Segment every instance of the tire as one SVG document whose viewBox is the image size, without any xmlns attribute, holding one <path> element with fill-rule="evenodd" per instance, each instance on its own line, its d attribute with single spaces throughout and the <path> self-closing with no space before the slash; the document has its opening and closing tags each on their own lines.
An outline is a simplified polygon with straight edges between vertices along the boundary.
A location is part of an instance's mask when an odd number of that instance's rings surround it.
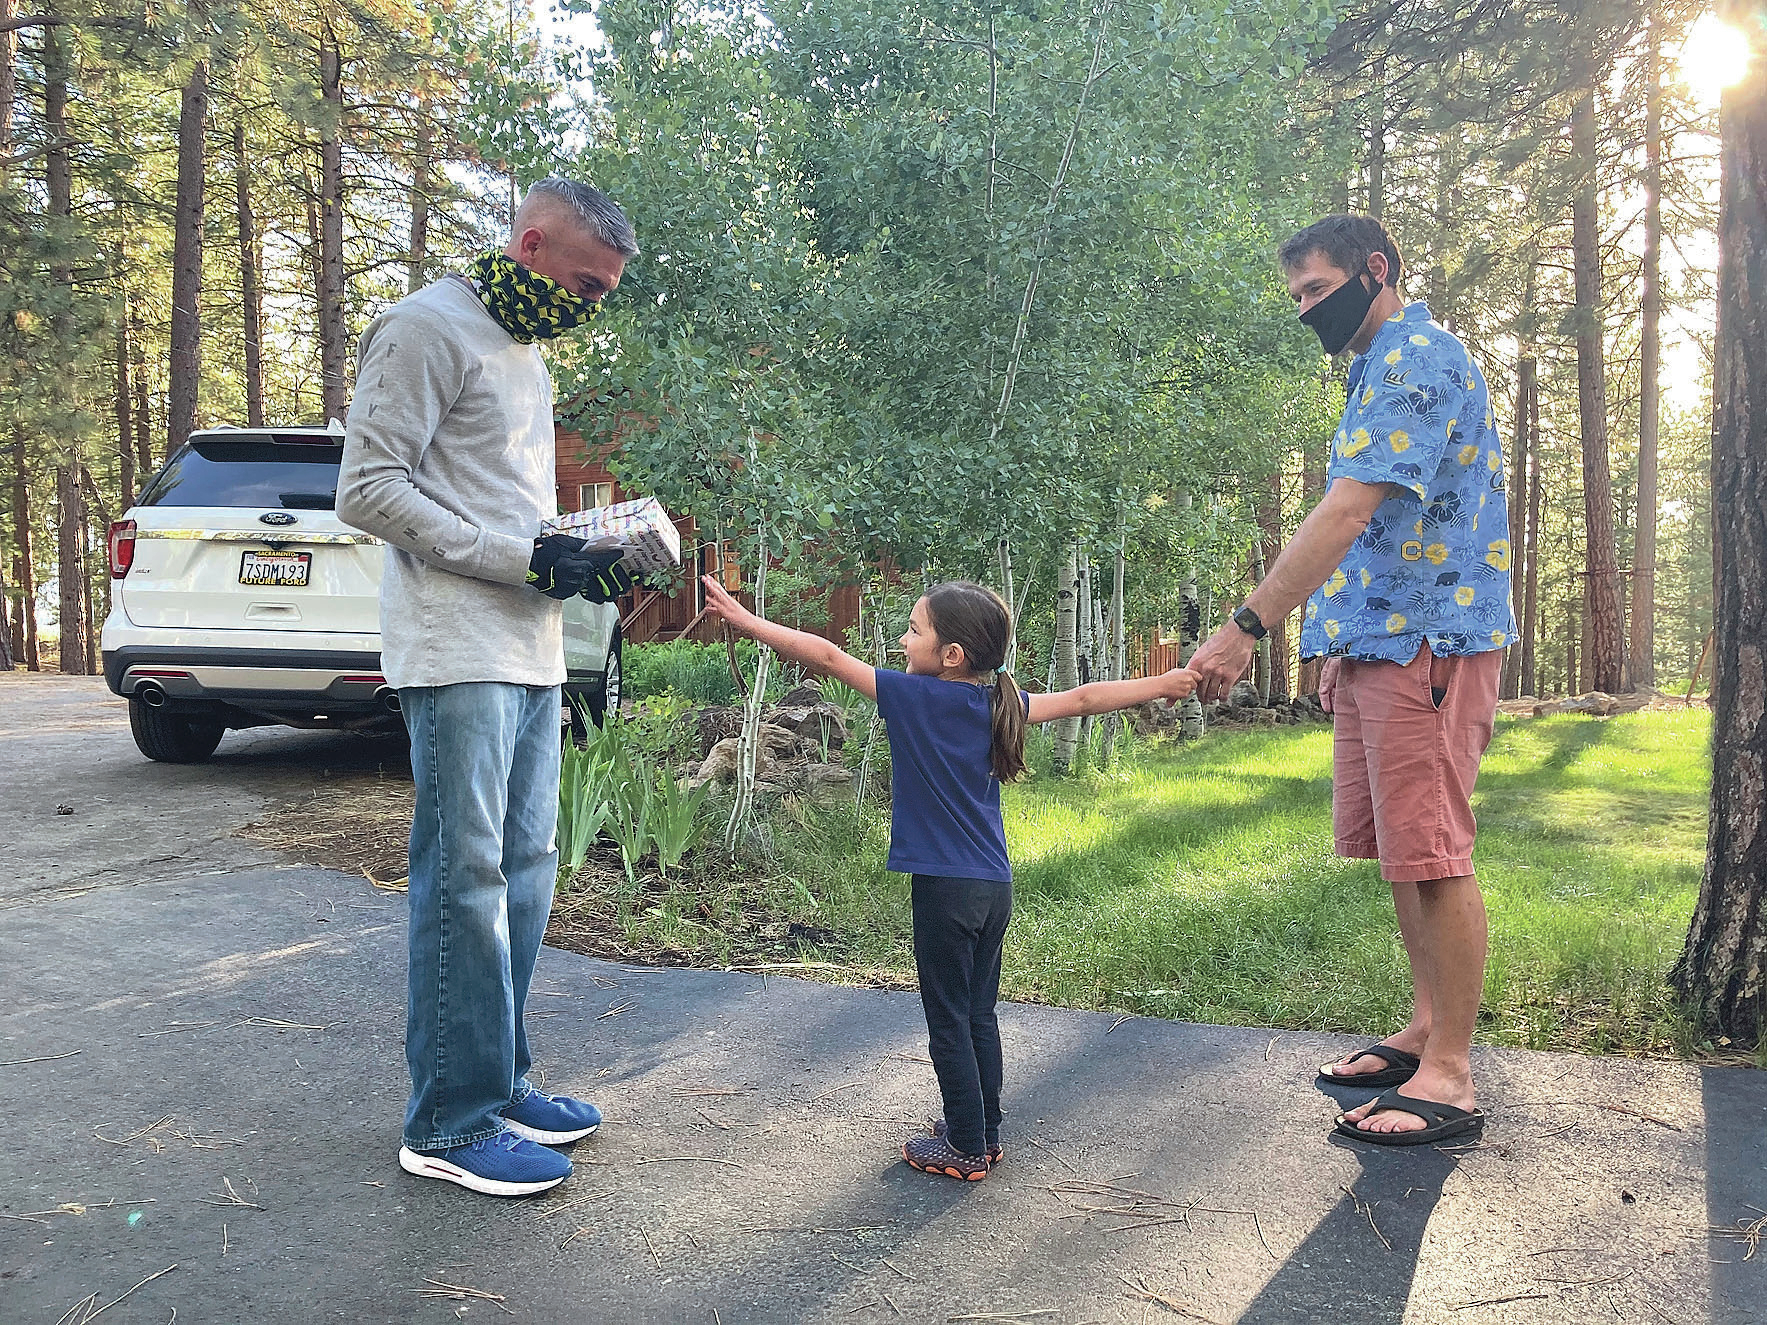
<svg viewBox="0 0 1767 1325">
<path fill-rule="evenodd" d="M 575 690 L 567 688 L 566 697 L 570 712 L 568 737 L 580 747 L 586 745 L 588 738 L 586 720 L 598 729 L 603 726 L 609 709 L 618 712 L 622 689 L 622 668 L 621 663 L 622 637 L 616 625 L 609 644 L 604 671 L 599 685 Z"/>
<path fill-rule="evenodd" d="M 134 697 L 129 699 L 129 709 L 132 734 L 139 749 L 149 759 L 161 762 L 190 764 L 208 761 L 226 730 L 220 721 L 151 708 Z"/>
</svg>

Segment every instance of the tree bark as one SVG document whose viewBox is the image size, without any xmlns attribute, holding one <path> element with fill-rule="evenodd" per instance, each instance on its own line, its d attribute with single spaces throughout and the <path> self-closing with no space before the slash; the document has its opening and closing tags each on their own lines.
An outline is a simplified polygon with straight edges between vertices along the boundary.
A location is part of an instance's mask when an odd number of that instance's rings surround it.
<svg viewBox="0 0 1767 1325">
<path fill-rule="evenodd" d="M 1537 663 L 1539 618 L 1538 603 L 1542 493 L 1542 468 L 1540 450 L 1539 389 L 1537 376 L 1532 384 L 1527 405 L 1530 448 L 1527 507 L 1524 591 L 1521 624 L 1521 659 L 1519 684 L 1522 694 L 1540 694 L 1540 677 Z"/>
<path fill-rule="evenodd" d="M 37 587 L 34 570 L 33 533 L 26 446 L 22 433 L 15 423 L 11 451 L 14 464 L 12 507 L 15 555 L 14 562 L 14 579 L 19 597 L 14 623 L 13 636 L 28 671 L 40 671 L 39 640 L 35 606 Z"/>
<path fill-rule="evenodd" d="M 64 674 L 85 675 L 87 651 L 86 634 L 87 599 L 83 500 L 78 480 L 79 461 L 77 449 L 73 457 L 60 463 L 56 468 L 58 558 L 60 570 L 58 602 L 59 628 L 59 670 Z"/>
<path fill-rule="evenodd" d="M 200 311 L 203 271 L 203 237 L 205 206 L 205 138 L 208 107 L 208 69 L 206 60 L 197 60 L 182 91 L 178 136 L 176 195 L 173 226 L 172 304 L 168 368 L 167 454 L 181 446 L 195 426 L 200 380 L 201 323 Z"/>
<path fill-rule="evenodd" d="M 133 427 L 131 370 L 132 352 L 129 321 L 126 308 L 133 301 L 125 294 L 125 314 L 117 322 L 114 409 L 117 426 L 120 498 L 124 509 L 134 505 L 136 481 Z"/>
<path fill-rule="evenodd" d="M 347 405 L 342 204 L 342 136 L 343 126 L 342 57 L 336 36 L 327 27 L 322 30 L 319 55 L 321 89 L 327 112 L 321 135 L 319 219 L 319 287 L 318 292 L 322 402 L 326 419 L 344 420 Z"/>
<path fill-rule="evenodd" d="M 1387 130 L 1385 98 L 1386 84 L 1386 62 L 1383 56 L 1375 65 L 1373 84 L 1373 113 L 1370 127 L 1367 158 L 1367 173 L 1368 179 L 1367 214 L 1378 219 L 1384 210 L 1386 145 L 1385 141 Z"/>
<path fill-rule="evenodd" d="M 1586 630 L 1584 679 L 1590 689 L 1614 693 L 1622 686 L 1622 617 L 1606 412 L 1594 92 L 1590 90 L 1577 100 L 1572 123 L 1573 155 L 1581 175 L 1572 203 L 1574 282 L 1577 310 L 1577 361 L 1584 489 Z"/>
<path fill-rule="evenodd" d="M 1645 230 L 1642 279 L 1640 397 L 1637 486 L 1627 687 L 1632 690 L 1654 684 L 1655 611 L 1654 603 L 1658 508 L 1659 378 L 1661 301 L 1660 264 L 1662 231 L 1661 170 L 1663 141 L 1660 46 L 1661 15 L 1652 13 L 1648 36 L 1645 141 L 1646 167 L 1643 181 Z"/>
<path fill-rule="evenodd" d="M 8 27 L 0 31 L 0 160 L 12 155 L 13 116 L 16 93 L 16 63 L 19 39 L 17 29 Z M 17 15 L 19 0 L 0 0 L 0 24 L 8 23 Z"/>
<path fill-rule="evenodd" d="M 86 609 L 83 507 L 79 490 L 80 438 L 71 428 L 67 436 L 59 440 L 63 454 L 57 466 L 58 583 L 60 620 L 59 669 L 66 674 L 86 674 L 85 613 Z M 72 217 L 72 170 L 67 148 L 68 63 L 54 28 L 48 28 L 43 37 L 43 91 L 46 133 L 52 145 L 45 155 L 45 179 L 50 215 L 67 224 Z M 65 344 L 71 337 L 69 306 L 73 292 L 73 273 L 63 261 L 52 268 L 53 279 L 68 299 L 52 317 L 58 340 Z"/>
<path fill-rule="evenodd" d="M 152 445 L 152 427 L 148 393 L 144 340 L 138 307 L 132 299 L 128 304 L 127 315 L 131 338 L 134 405 L 134 423 L 137 471 L 144 479 L 152 475 L 155 469 Z"/>
<path fill-rule="evenodd" d="M 432 156 L 433 152 L 433 122 L 420 95 L 417 102 L 416 154 L 410 200 L 411 213 L 407 279 L 408 293 L 414 293 L 423 286 L 427 254 L 427 233 L 429 221 Z"/>
<path fill-rule="evenodd" d="M 1289 616 L 1268 624 L 1268 635 L 1263 644 L 1267 649 L 1267 661 L 1259 688 L 1266 704 L 1288 700 L 1291 696 L 1289 669 Z M 1283 546 L 1281 503 L 1282 499 L 1282 473 L 1280 463 L 1269 479 L 1265 500 L 1258 509 L 1261 547 L 1259 560 L 1263 566 L 1273 565 Z M 1261 582 L 1263 577 L 1261 572 L 1256 581 Z"/>
<path fill-rule="evenodd" d="M 13 633 L 8 618 L 11 601 L 3 564 L 0 564 L 0 671 L 9 672 L 15 670 L 16 657 L 12 641 Z"/>
<path fill-rule="evenodd" d="M 1529 427 L 1536 368 L 1533 340 L 1533 306 L 1536 289 L 1536 266 L 1530 259 L 1518 324 L 1519 350 L 1518 354 L 1514 430 L 1515 437 L 1507 495 L 1509 535 L 1512 548 L 1513 581 L 1526 576 L 1527 532 L 1527 479 L 1532 442 Z M 1523 648 L 1511 648 L 1506 658 L 1501 692 L 1504 698 L 1517 698 L 1522 692 Z"/>
<path fill-rule="evenodd" d="M 264 426 L 262 356 L 262 301 L 258 234 L 251 202 L 249 168 L 244 120 L 236 117 L 233 127 L 234 172 L 241 289 L 241 306 L 248 427 Z"/>
<path fill-rule="evenodd" d="M 1713 764 L 1708 852 L 1700 893 L 1683 954 L 1669 977 L 1698 1025 L 1739 1045 L 1756 1045 L 1767 1027 L 1767 252 L 1759 238 L 1767 229 L 1767 83 L 1756 76 L 1725 92 L 1721 105 L 1721 187 L 1712 472 L 1715 518 L 1713 533 L 1715 600 L 1712 674 Z M 1759 27 L 1762 0 L 1733 0 L 1718 14 Z"/>
<path fill-rule="evenodd" d="M 1080 579 L 1076 544 L 1068 543 L 1058 566 L 1056 589 L 1055 650 L 1051 689 L 1059 691 L 1072 688 L 1079 683 L 1077 651 Z M 1065 773 L 1072 769 L 1080 728 L 1079 718 L 1066 718 L 1055 723 L 1052 756 L 1054 771 Z"/>
</svg>

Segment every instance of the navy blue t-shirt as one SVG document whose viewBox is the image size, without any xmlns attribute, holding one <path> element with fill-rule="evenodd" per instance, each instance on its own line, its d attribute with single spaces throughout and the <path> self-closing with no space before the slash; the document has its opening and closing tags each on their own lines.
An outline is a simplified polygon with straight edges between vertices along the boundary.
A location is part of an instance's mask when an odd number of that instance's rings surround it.
<svg viewBox="0 0 1767 1325">
<path fill-rule="evenodd" d="M 875 672 L 879 712 L 885 722 L 892 755 L 892 792 L 891 847 L 886 867 L 894 871 L 994 881 L 1011 881 L 1000 804 L 1000 783 L 991 775 L 992 687 L 880 669 Z"/>
</svg>

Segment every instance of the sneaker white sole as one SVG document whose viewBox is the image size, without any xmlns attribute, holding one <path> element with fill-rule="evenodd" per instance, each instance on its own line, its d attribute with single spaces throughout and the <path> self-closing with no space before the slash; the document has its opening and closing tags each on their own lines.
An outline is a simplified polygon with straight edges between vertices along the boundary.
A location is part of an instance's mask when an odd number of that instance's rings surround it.
<svg viewBox="0 0 1767 1325">
<path fill-rule="evenodd" d="M 402 1146 L 399 1153 L 400 1168 L 415 1176 L 445 1180 L 483 1194 L 498 1196 L 520 1196 L 544 1192 L 562 1183 L 569 1174 L 536 1182 L 513 1182 L 490 1179 L 472 1173 L 439 1157 L 420 1154 Z"/>
<path fill-rule="evenodd" d="M 566 1144 L 580 1140 L 598 1131 L 599 1124 L 578 1130 L 566 1131 L 546 1131 L 530 1127 L 504 1115 L 502 1120 L 508 1130 L 527 1140 L 545 1145 L 554 1146 Z"/>
</svg>

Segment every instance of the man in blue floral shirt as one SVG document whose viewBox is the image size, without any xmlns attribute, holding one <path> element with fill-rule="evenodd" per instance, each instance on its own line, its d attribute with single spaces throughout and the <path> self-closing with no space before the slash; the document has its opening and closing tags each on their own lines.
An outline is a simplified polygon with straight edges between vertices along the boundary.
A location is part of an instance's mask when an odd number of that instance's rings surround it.
<svg viewBox="0 0 1767 1325">
<path fill-rule="evenodd" d="M 1403 268 L 1396 244 L 1378 220 L 1333 215 L 1296 234 L 1280 250 L 1291 295 L 1328 354 L 1354 349 L 1345 411 L 1334 441 L 1327 492 L 1248 600 L 1192 658 L 1201 698 L 1220 697 L 1244 671 L 1258 637 L 1307 598 L 1300 652 L 1326 658 L 1320 697 L 1335 718 L 1333 828 L 1339 855 L 1376 859 L 1392 891 L 1412 974 L 1415 1010 L 1404 1029 L 1319 1071 L 1329 1083 L 1391 1090 L 1338 1117 L 1337 1131 L 1379 1145 L 1414 1145 L 1482 1131 L 1470 1068 L 1470 1044 L 1482 991 L 1487 942 L 1485 910 L 1471 859 L 1475 830 L 1469 799 L 1492 729 L 1504 647 L 1515 640 L 1504 460 L 1483 375 L 1464 346 L 1420 302 L 1404 303 L 1396 288 Z"/>
</svg>

